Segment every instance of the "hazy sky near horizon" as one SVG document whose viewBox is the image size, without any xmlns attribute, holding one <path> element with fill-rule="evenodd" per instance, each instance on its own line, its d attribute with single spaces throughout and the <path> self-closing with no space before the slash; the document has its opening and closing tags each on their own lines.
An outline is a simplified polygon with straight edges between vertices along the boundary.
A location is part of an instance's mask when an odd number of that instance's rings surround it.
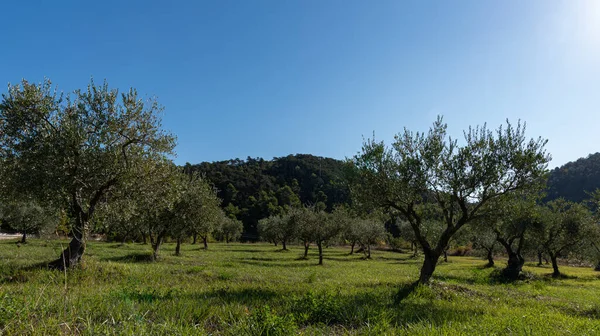
<svg viewBox="0 0 600 336">
<path fill-rule="evenodd" d="M 92 75 L 97 82 L 106 79 L 110 86 L 125 89 L 132 86 L 145 95 L 156 96 L 165 109 L 163 125 L 178 136 L 177 163 L 223 160 L 231 158 L 262 157 L 268 159 L 289 154 L 306 153 L 343 159 L 360 151 L 363 137 L 375 136 L 388 142 L 405 127 L 415 131 L 426 131 L 438 115 L 443 115 L 453 137 L 462 137 L 462 130 L 485 122 L 495 128 L 507 119 L 526 121 L 528 136 L 549 138 L 547 148 L 553 157 L 551 168 L 600 150 L 600 0 L 546 1 L 391 1 L 323 0 L 291 1 L 145 1 L 9 1 L 1 3 L 3 38 L 0 47 L 0 92 L 6 92 L 6 84 L 26 79 L 39 82 L 47 76 L 64 92 L 85 87 Z"/>
</svg>

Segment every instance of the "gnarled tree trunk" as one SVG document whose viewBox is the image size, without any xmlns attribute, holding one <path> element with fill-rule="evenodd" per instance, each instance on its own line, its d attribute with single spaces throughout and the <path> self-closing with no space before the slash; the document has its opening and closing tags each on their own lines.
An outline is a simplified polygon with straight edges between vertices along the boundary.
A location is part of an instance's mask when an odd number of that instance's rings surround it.
<svg viewBox="0 0 600 336">
<path fill-rule="evenodd" d="M 524 242 L 523 235 L 525 233 L 522 233 L 518 236 L 514 236 L 507 240 L 503 238 L 498 235 L 496 239 L 505 249 L 508 256 L 507 266 L 502 270 L 502 275 L 507 279 L 512 281 L 517 280 L 522 270 L 525 261 L 521 254 L 522 247 Z M 512 245 L 515 239 L 520 239 L 516 250 L 514 250 Z"/>
<path fill-rule="evenodd" d="M 161 246 L 163 242 L 164 234 L 160 233 L 155 239 L 150 238 L 153 242 L 152 243 L 153 253 L 152 258 L 155 262 L 158 258 L 158 255 L 160 247 Z"/>
<path fill-rule="evenodd" d="M 19 243 L 23 244 L 26 244 L 27 242 L 27 234 L 25 231 L 22 236 L 21 242 Z"/>
<path fill-rule="evenodd" d="M 493 267 L 495 263 L 494 261 L 493 254 L 493 249 L 489 248 L 491 249 L 487 249 L 487 258 L 488 262 L 486 266 L 487 267 Z"/>
<path fill-rule="evenodd" d="M 206 236 L 204 236 L 202 237 L 203 241 L 204 249 L 207 250 L 208 248 L 207 239 L 208 237 Z"/>
<path fill-rule="evenodd" d="M 519 276 L 522 270 L 522 266 L 524 265 L 524 258 L 519 254 L 515 252 L 511 251 L 507 251 L 508 255 L 508 260 L 507 265 L 505 269 L 503 269 L 502 274 L 507 278 L 511 280 L 516 280 Z"/>
<path fill-rule="evenodd" d="M 418 283 L 423 284 L 427 284 L 432 276 L 434 272 L 441 253 L 435 251 L 429 250 L 425 250 L 424 253 L 425 258 L 421 269 L 419 278 Z"/>
<path fill-rule="evenodd" d="M 67 248 L 62 252 L 60 257 L 49 264 L 48 267 L 55 269 L 63 270 L 74 267 L 79 264 L 86 248 L 86 233 L 88 225 L 87 220 L 88 216 L 81 211 L 77 211 L 74 227 L 72 229 L 73 236 Z"/>
<path fill-rule="evenodd" d="M 283 241 L 282 239 L 282 250 L 287 250 L 286 242 L 285 238 Z"/>
<path fill-rule="evenodd" d="M 354 252 L 354 250 L 356 242 L 354 241 L 352 241 L 351 244 L 351 249 L 350 254 L 351 256 Z"/>
</svg>

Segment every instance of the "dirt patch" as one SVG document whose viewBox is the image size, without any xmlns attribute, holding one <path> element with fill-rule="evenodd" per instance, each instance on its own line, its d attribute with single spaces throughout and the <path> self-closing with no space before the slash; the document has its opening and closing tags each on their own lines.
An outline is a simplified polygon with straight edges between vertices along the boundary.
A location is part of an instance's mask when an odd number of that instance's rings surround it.
<svg viewBox="0 0 600 336">
<path fill-rule="evenodd" d="M 20 234 L 10 234 L 0 233 L 0 240 L 11 239 L 21 238 L 23 236 Z"/>
</svg>

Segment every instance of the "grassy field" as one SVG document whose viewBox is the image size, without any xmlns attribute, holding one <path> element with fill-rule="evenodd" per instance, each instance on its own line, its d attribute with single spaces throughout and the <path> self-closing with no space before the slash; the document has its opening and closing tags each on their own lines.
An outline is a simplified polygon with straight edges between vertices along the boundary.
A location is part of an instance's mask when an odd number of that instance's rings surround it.
<svg viewBox="0 0 600 336">
<path fill-rule="evenodd" d="M 183 245 L 180 258 L 173 255 L 174 245 L 165 244 L 160 262 L 148 263 L 149 245 L 90 242 L 82 268 L 66 273 L 32 267 L 41 261 L 49 261 L 58 255 L 66 241 L 38 241 L 19 247 L 13 241 L 3 240 L 0 245 L 0 335 L 119 334 L 183 334 L 266 335 L 312 334 L 421 335 L 528 335 L 533 334 L 600 335 L 600 279 L 593 269 L 562 267 L 567 279 L 551 279 L 551 268 L 526 265 L 525 270 L 531 273 L 531 279 L 513 284 L 496 283 L 489 279 L 493 269 L 482 268 L 485 261 L 468 257 L 452 257 L 437 268 L 432 286 L 419 287 L 401 301 L 397 301 L 399 290 L 416 280 L 421 259 L 404 254 L 374 250 L 372 260 L 363 260 L 360 255 L 348 255 L 348 249 L 326 248 L 325 266 L 318 266 L 316 252 L 313 248 L 309 260 L 300 260 L 301 247 L 294 247 L 285 253 L 268 244 L 212 244 L 206 252 L 196 245 Z"/>
</svg>

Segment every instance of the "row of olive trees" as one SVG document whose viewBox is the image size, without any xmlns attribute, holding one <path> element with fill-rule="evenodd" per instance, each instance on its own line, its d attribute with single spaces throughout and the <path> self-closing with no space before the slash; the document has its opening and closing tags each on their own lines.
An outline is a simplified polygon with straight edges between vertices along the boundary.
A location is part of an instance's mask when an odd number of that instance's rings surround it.
<svg viewBox="0 0 600 336">
<path fill-rule="evenodd" d="M 176 247 L 175 254 L 180 256 L 180 248 L 183 241 L 189 237 L 201 237 L 205 249 L 208 248 L 208 240 L 210 236 L 217 236 L 228 242 L 237 239 L 241 235 L 242 225 L 240 221 L 226 216 L 220 208 L 220 200 L 217 196 L 216 192 L 207 181 L 197 174 L 190 175 L 182 173 L 180 169 L 168 161 L 161 164 L 152 163 L 132 184 L 118 192 L 113 193 L 104 205 L 97 218 L 98 225 L 103 225 L 106 232 L 119 234 L 123 237 L 137 233 L 144 237 L 149 237 L 153 252 L 153 258 L 157 259 L 160 248 L 168 236 L 176 240 Z"/>
<path fill-rule="evenodd" d="M 328 213 L 315 207 L 299 207 L 290 209 L 282 215 L 273 216 L 260 220 L 258 224 L 259 233 L 264 240 L 269 241 L 275 244 L 282 243 L 282 250 L 287 250 L 287 244 L 296 241 L 302 242 L 304 249 L 304 258 L 307 258 L 309 249 L 311 243 L 316 244 L 319 252 L 319 264 L 323 264 L 323 247 L 329 243 L 339 239 L 344 239 L 352 245 L 350 254 L 354 252 L 354 247 L 357 243 L 363 248 L 366 258 L 370 258 L 371 246 L 385 237 L 385 229 L 383 220 L 372 218 L 360 218 L 353 214 L 347 208 L 341 207 L 336 208 L 332 213 Z"/>
</svg>

